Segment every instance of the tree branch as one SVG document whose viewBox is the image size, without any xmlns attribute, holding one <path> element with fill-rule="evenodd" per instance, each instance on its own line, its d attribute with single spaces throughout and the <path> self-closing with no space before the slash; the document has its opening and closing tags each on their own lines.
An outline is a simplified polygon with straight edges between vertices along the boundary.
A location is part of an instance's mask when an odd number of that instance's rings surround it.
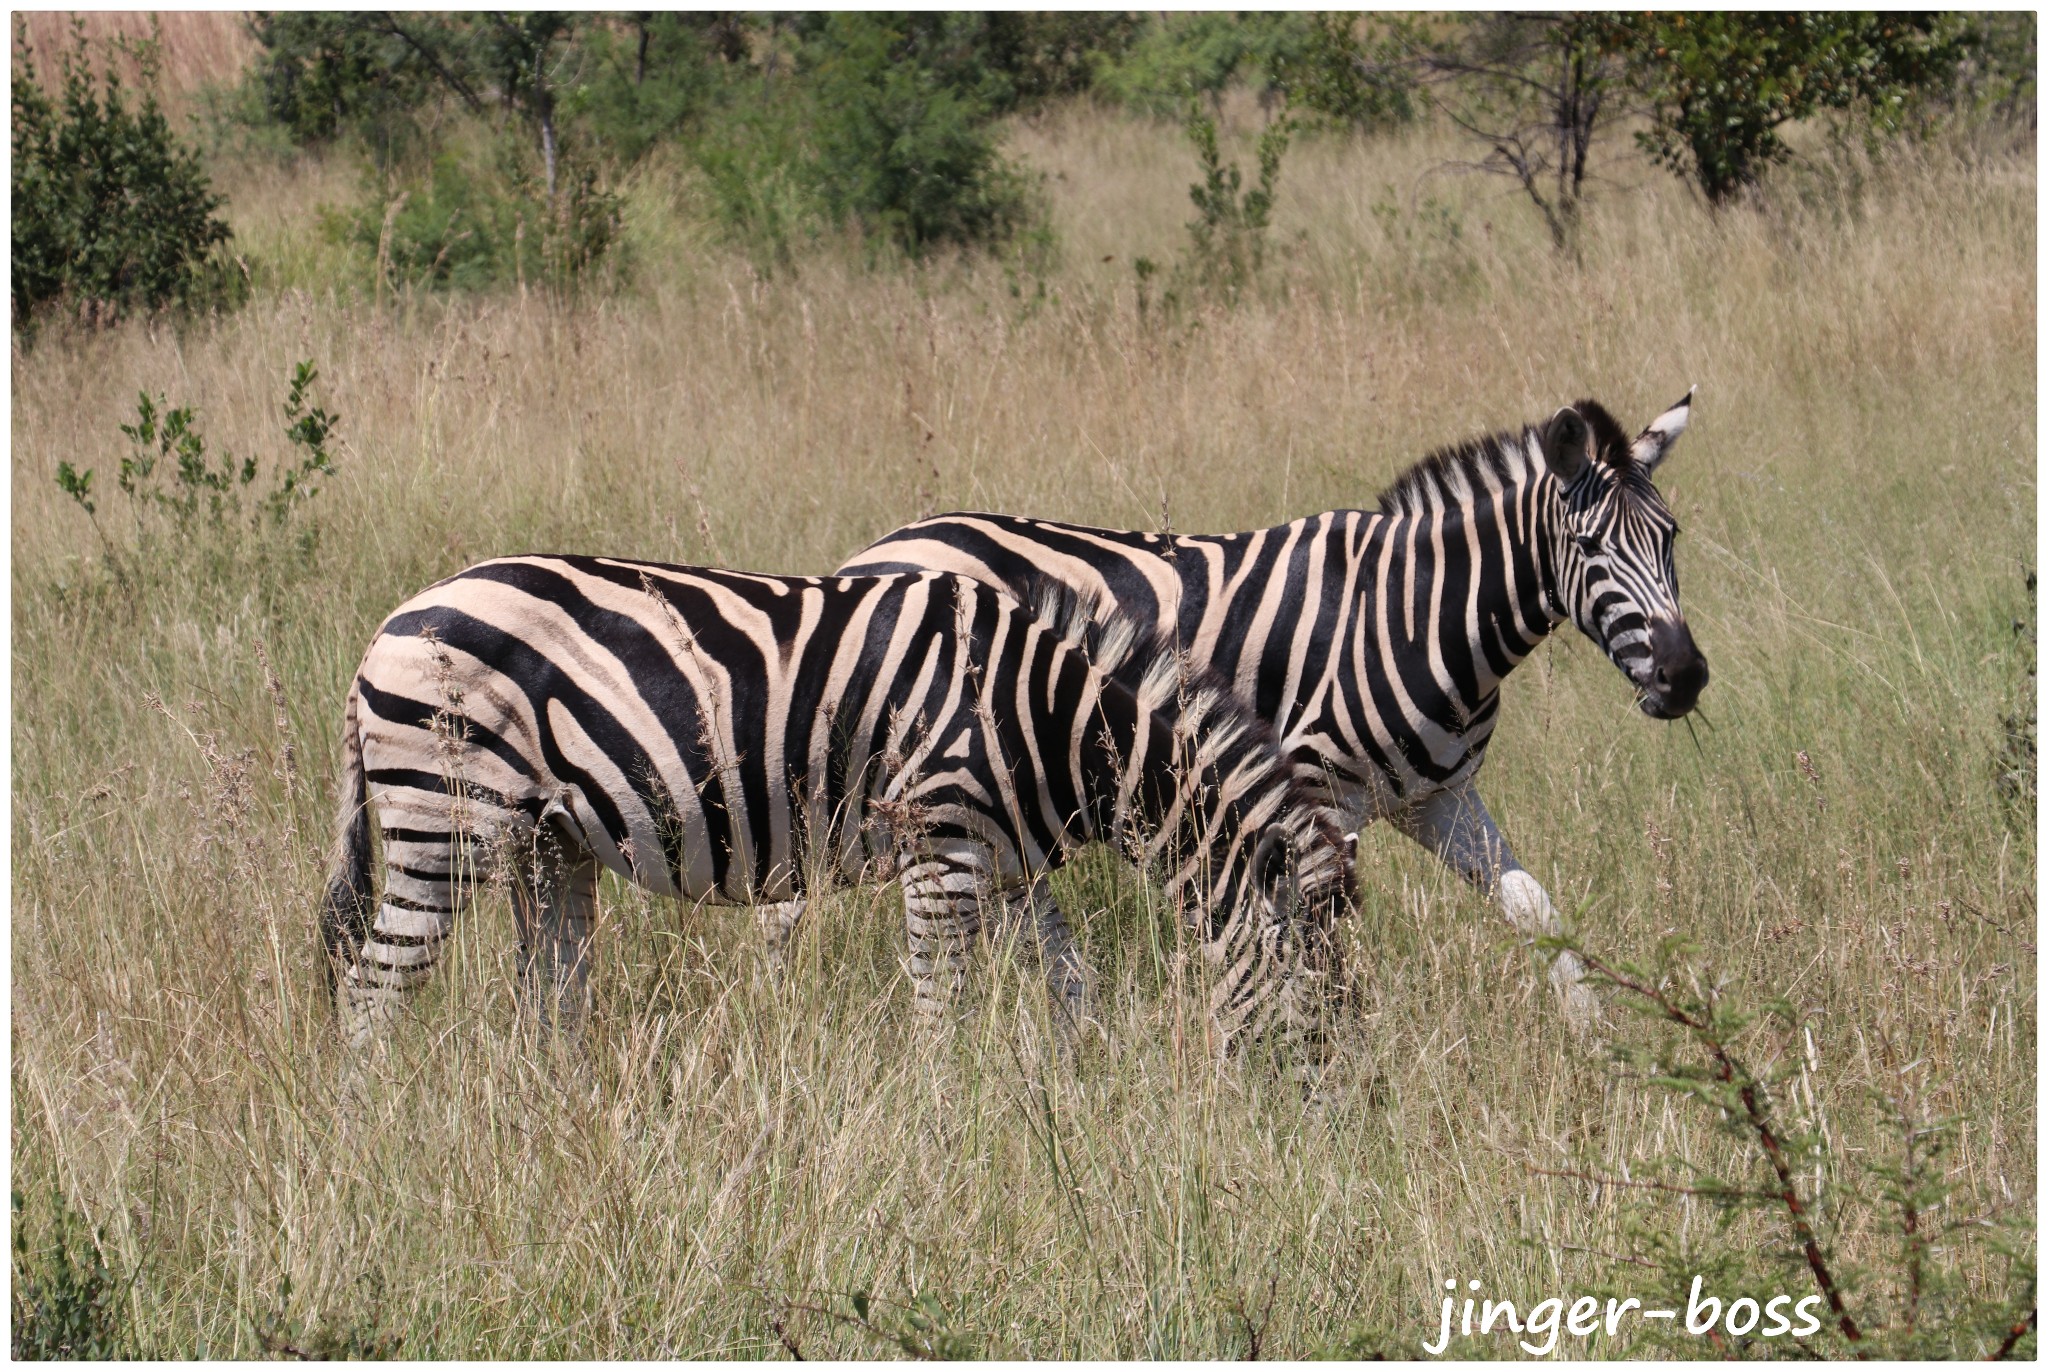
<svg viewBox="0 0 2048 1372">
<path fill-rule="evenodd" d="M 461 77 L 442 63 L 426 45 L 400 25 L 394 15 L 388 11 L 381 14 L 384 31 L 407 44 L 443 81 L 463 99 L 472 113 L 482 114 L 484 106 L 481 100 Z"/>
<path fill-rule="evenodd" d="M 1662 991 L 1626 976 L 1592 953 L 1579 949 L 1581 960 L 1618 988 L 1632 993 L 1651 1003 L 1665 1019 L 1688 1030 L 1709 1053 L 1720 1081 L 1736 1090 L 1749 1125 L 1779 1181 L 1778 1199 L 1785 1205 L 1808 1266 L 1846 1340 L 1860 1345 L 1863 1335 L 1848 1309 L 1822 1252 L 1806 1206 L 1797 1189 L 1787 1157 L 1771 1123 L 1768 1102 L 1757 1080 L 1739 1064 L 1715 1035 L 1710 1023 L 1674 1004 Z M 1858 1347 L 1858 1358 L 1868 1357 L 1867 1352 Z"/>
</svg>

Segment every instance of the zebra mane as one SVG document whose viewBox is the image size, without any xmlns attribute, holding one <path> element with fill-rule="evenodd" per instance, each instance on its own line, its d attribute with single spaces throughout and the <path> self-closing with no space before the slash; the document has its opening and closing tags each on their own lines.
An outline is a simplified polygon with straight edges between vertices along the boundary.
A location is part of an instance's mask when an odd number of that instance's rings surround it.
<svg viewBox="0 0 2048 1372">
<path fill-rule="evenodd" d="M 1096 595 L 1080 592 L 1048 575 L 1033 578 L 1023 598 L 1035 616 L 1064 641 L 1078 648 L 1102 676 L 1132 691 L 1147 710 L 1157 710 L 1178 693 L 1190 703 L 1217 693 L 1228 701 L 1232 696 L 1230 684 L 1210 668 L 1197 666 L 1166 636 L 1143 626 Z M 1242 714 L 1246 726 L 1270 730 L 1252 711 L 1240 707 L 1230 713 Z M 1226 718 L 1216 718 L 1216 724 L 1233 722 Z M 1203 716 L 1214 715 L 1214 710 L 1204 708 Z"/>
<path fill-rule="evenodd" d="M 1378 495 L 1380 513 L 1388 515 L 1414 515 L 1464 507 L 1484 489 L 1518 486 L 1546 470 L 1539 428 L 1527 425 L 1518 432 L 1503 431 L 1438 448 L 1403 471 Z M 1597 457 L 1623 472 L 1632 462 L 1627 434 L 1601 403 L 1584 398 L 1573 405 L 1591 428 Z"/>
</svg>

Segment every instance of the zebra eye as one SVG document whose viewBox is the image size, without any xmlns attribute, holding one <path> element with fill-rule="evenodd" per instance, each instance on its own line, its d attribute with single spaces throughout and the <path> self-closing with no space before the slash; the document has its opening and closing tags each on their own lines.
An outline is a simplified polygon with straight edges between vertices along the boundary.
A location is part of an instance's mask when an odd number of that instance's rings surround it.
<svg viewBox="0 0 2048 1372">
<path fill-rule="evenodd" d="M 1582 534 L 1575 536 L 1575 540 L 1581 552 L 1588 556 L 1598 555 L 1601 550 L 1599 541 L 1595 536 Z"/>
</svg>

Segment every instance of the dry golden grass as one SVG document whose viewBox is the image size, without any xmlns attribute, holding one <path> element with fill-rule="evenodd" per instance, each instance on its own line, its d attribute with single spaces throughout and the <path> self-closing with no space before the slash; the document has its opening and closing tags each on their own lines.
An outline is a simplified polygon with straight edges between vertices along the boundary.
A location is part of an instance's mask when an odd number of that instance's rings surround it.
<svg viewBox="0 0 2048 1372">
<path fill-rule="evenodd" d="M 123 80 L 132 84 L 139 74 L 136 62 L 117 48 L 118 41 L 155 38 L 159 42 L 161 97 L 167 114 L 177 123 L 189 111 L 200 88 L 209 83 L 225 85 L 234 81 L 255 56 L 258 46 L 248 26 L 247 12 L 193 11 L 148 12 L 96 11 L 16 11 L 12 38 L 14 53 L 20 55 L 24 33 L 40 70 L 56 72 L 61 54 L 72 51 L 74 22 L 82 27 L 96 63 L 113 60 Z"/>
<path fill-rule="evenodd" d="M 1487 907 L 1384 829 L 1367 833 L 1352 942 L 1367 992 L 1317 1116 L 1251 1066 L 1211 1067 L 1174 936 L 1128 871 L 1096 854 L 1056 882 L 1103 980 L 1107 1045 L 1051 1058 L 1032 971 L 999 958 L 958 1030 L 934 1036 L 912 1024 L 889 892 L 852 892 L 823 909 L 786 987 L 767 980 L 744 912 L 678 909 L 609 887 L 587 1058 L 531 1043 L 511 1016 L 509 916 L 493 901 L 466 922 L 416 1025 L 363 1065 L 338 1052 L 313 951 L 333 740 L 347 677 L 379 616 L 420 584 L 493 553 L 569 548 L 811 573 L 920 511 L 974 505 L 1125 525 L 1236 528 L 1362 503 L 1424 448 L 1594 396 L 1637 424 L 1698 383 L 1697 418 L 1666 471 L 1688 614 L 1714 671 L 1698 736 L 1635 718 L 1612 667 L 1568 630 L 1512 678 L 1483 789 L 1521 854 L 1595 946 L 1640 957 L 1668 930 L 1691 933 L 1738 996 L 1782 993 L 1813 1012 L 1810 1047 L 1755 1034 L 1747 1052 L 1811 1054 L 1790 1110 L 1823 1123 L 1830 1189 L 1894 1144 L 1869 1093 L 1917 1057 L 1935 1107 L 1972 1118 L 1952 1159 L 1960 1208 L 2033 1205 L 2035 1128 L 2034 812 L 2007 808 L 1992 784 L 2003 714 L 2031 701 L 2014 630 L 2035 545 L 2035 178 L 2032 149 L 1902 152 L 1890 165 L 1788 176 L 1773 204 L 1715 218 L 1641 168 L 1595 206 L 1583 267 L 1562 264 L 1501 185 L 1431 173 L 1457 146 L 1437 136 L 1302 144 L 1286 163 L 1273 289 L 1238 309 L 1140 320 L 1130 260 L 1177 253 L 1193 165 L 1174 131 L 1077 109 L 1016 129 L 1015 147 L 1047 172 L 1063 256 L 1044 278 L 973 261 L 872 276 L 827 255 L 765 280 L 685 218 L 687 181 L 651 172 L 629 188 L 635 288 L 569 305 L 535 296 L 368 305 L 342 263 L 306 249 L 308 207 L 350 184 L 346 167 L 263 173 L 230 208 L 246 251 L 284 279 L 229 319 L 48 341 L 13 357 L 14 778 L 13 1069 L 16 1186 L 60 1186 L 104 1231 L 137 1325 L 165 1352 L 253 1353 L 256 1320 L 383 1327 L 419 1356 L 773 1354 L 775 1318 L 807 1354 L 888 1352 L 890 1345 L 806 1307 L 854 1290 L 939 1297 L 969 1350 L 1043 1356 L 1235 1356 L 1270 1299 L 1269 1355 L 1309 1354 L 1361 1329 L 1412 1356 L 1451 1275 L 1527 1301 L 1617 1279 L 1625 1198 L 1530 1169 L 1581 1166 L 1610 1175 L 1673 1152 L 1720 1167 L 1736 1156 L 1699 1111 L 1616 1080 L 1597 1049 L 1569 1037 L 1532 964 Z M 196 405 L 214 448 L 276 455 L 286 368 L 308 356 L 347 439 L 312 554 L 242 581 L 178 571 L 122 591 L 94 579 L 95 533 L 50 480 L 60 458 L 112 475 L 138 388 Z M 1829 1234 L 1882 1298 L 1893 1240 L 1852 1206 Z M 1674 1201 L 1668 1219 L 1709 1250 L 1771 1236 Z M 287 785 L 255 643 L 281 673 L 302 781 Z M 1967 1280 L 1994 1290 L 2004 1268 L 1966 1247 Z"/>
</svg>

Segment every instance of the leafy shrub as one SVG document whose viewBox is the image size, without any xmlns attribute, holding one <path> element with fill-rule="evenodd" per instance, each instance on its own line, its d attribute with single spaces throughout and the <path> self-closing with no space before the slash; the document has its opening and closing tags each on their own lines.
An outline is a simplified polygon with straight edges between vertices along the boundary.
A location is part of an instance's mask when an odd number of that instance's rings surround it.
<svg viewBox="0 0 2048 1372">
<path fill-rule="evenodd" d="M 1652 127 L 1636 135 L 1644 149 L 1718 205 L 1757 181 L 1766 167 L 1788 155 L 1778 129 L 1822 110 L 1860 109 L 1873 129 L 1897 129 L 1911 101 L 1947 90 L 1968 47 L 1970 31 L 1954 16 L 1788 12 L 1773 14 L 1648 14 L 1615 21 L 1616 42 L 1631 51 L 1637 85 L 1649 101 Z"/>
<path fill-rule="evenodd" d="M 618 200 L 588 167 L 570 168 L 553 200 L 510 149 L 502 147 L 495 174 L 479 174 L 451 151 L 435 157 L 422 181 L 373 183 L 352 213 L 329 219 L 329 231 L 357 248 L 376 271 L 379 285 L 435 290 L 477 290 L 514 282 L 574 286 L 611 253 L 622 225 Z"/>
<path fill-rule="evenodd" d="M 23 1193 L 11 1191 L 11 1216 L 13 1224 L 10 1352 L 15 1360 L 103 1360 L 137 1356 L 124 1305 L 122 1285 L 108 1268 L 99 1241 L 61 1192 L 52 1189 L 50 1222 L 42 1244 L 30 1242 Z"/>
<path fill-rule="evenodd" d="M 253 23 L 260 48 L 250 80 L 263 112 L 299 143 L 316 143 L 350 132 L 359 135 L 384 166 L 418 145 L 419 132 L 414 113 L 437 93 L 438 30 L 423 25 L 416 36 L 374 15 L 297 11 L 259 12 Z"/>
<path fill-rule="evenodd" d="M 260 489 L 257 479 L 265 467 L 256 456 L 210 455 L 193 407 L 170 407 L 161 395 L 139 394 L 135 423 L 118 426 L 131 445 L 115 477 L 136 533 L 133 548 L 118 547 L 99 521 L 94 470 L 59 461 L 55 484 L 87 514 L 103 547 L 105 566 L 122 583 L 144 579 L 153 568 L 174 565 L 231 574 L 247 554 L 285 553 L 301 562 L 312 553 L 313 530 L 299 525 L 298 514 L 319 492 L 321 479 L 335 472 L 329 444 L 340 417 L 308 402 L 308 392 L 319 375 L 310 360 L 296 365 L 283 408 L 284 436 L 294 456 L 270 464 L 270 480 Z"/>
<path fill-rule="evenodd" d="M 1420 92 L 1412 69 L 1402 61 L 1402 41 L 1393 33 L 1371 40 L 1360 34 L 1356 15 L 1316 13 L 1306 16 L 1306 31 L 1300 41 L 1280 47 L 1265 60 L 1271 82 L 1284 93 L 1297 118 L 1308 115 L 1338 126 L 1368 130 L 1390 128 L 1411 122 L 1416 117 Z"/>
<path fill-rule="evenodd" d="M 689 156 L 704 176 L 712 211 L 727 238 L 747 250 L 762 267 L 790 262 L 798 245 L 821 237 L 829 221 L 809 179 L 803 111 L 792 101 L 777 102 L 743 96 L 728 100 L 708 115 L 701 134 L 695 141 Z"/>
<path fill-rule="evenodd" d="M 1013 98 L 1007 78 L 987 64 L 980 42 L 979 16 L 955 14 L 898 16 L 870 13 L 834 13 L 824 18 L 804 48 L 806 84 L 811 107 L 811 176 L 825 212 L 834 222 L 854 221 L 916 255 L 934 244 L 995 242 L 1008 237 L 1030 214 L 1029 181 L 1000 157 L 988 125 L 995 110 Z"/>
<path fill-rule="evenodd" d="M 1097 70 L 1120 59 L 1145 30 L 1144 17 L 1130 12 L 1050 12 L 994 11 L 981 16 L 986 62 L 1006 78 L 1011 93 L 1007 108 L 1027 109 L 1056 97 L 1078 95 L 1092 88 Z"/>
<path fill-rule="evenodd" d="M 594 147 L 623 162 L 636 162 L 661 143 L 679 139 L 698 124 L 727 78 L 725 54 L 736 44 L 744 56 L 743 31 L 733 26 L 711 28 L 703 21 L 721 16 L 670 13 L 636 14 L 634 33 L 624 38 L 604 28 L 594 28 L 585 41 L 580 80 L 563 94 L 562 115 L 580 126 Z"/>
<path fill-rule="evenodd" d="M 1279 181 L 1280 167 L 1292 131 L 1289 120 L 1276 120 L 1263 131 L 1257 145 L 1259 176 L 1257 188 L 1241 192 L 1243 177 L 1237 165 L 1221 160 L 1216 121 L 1196 104 L 1190 104 L 1185 129 L 1204 177 L 1188 189 L 1198 217 L 1187 224 L 1190 248 L 1171 274 L 1158 304 L 1169 315 L 1201 296 L 1233 305 L 1258 280 L 1266 259 L 1266 241 Z M 1141 316 L 1151 313 L 1150 282 L 1159 273 L 1157 264 L 1143 257 L 1135 260 Z"/>
<path fill-rule="evenodd" d="M 1276 73 L 1299 66 L 1316 38 L 1313 19 L 1305 14 L 1208 12 L 1162 17 L 1153 20 L 1121 54 L 1105 57 L 1098 65 L 1094 88 L 1109 99 L 1141 112 L 1169 118 L 1185 110 L 1191 96 L 1216 104 L 1230 84 L 1249 81 L 1269 104 L 1285 95 Z"/>
<path fill-rule="evenodd" d="M 58 301 L 74 301 L 88 321 L 109 321 L 125 310 L 231 302 L 239 298 L 242 277 L 218 250 L 231 236 L 227 225 L 214 214 L 224 200 L 212 192 L 197 155 L 173 135 L 155 97 L 157 61 L 153 43 L 134 45 L 142 70 L 140 102 L 133 103 L 111 67 L 96 81 L 83 29 L 78 28 L 73 49 L 62 54 L 60 87 L 55 99 L 43 89 L 24 31 L 18 30 L 12 92 L 12 310 L 17 327 Z"/>
</svg>

